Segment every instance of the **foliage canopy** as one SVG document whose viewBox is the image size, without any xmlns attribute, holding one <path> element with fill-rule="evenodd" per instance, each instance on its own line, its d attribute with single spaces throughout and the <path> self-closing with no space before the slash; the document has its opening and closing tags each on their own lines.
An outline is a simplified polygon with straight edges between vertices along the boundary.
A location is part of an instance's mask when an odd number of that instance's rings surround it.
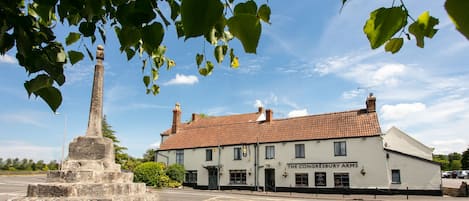
<svg viewBox="0 0 469 201">
<path fill-rule="evenodd" d="M 172 26 L 176 31 L 177 37 L 186 40 L 193 38 L 204 38 L 213 48 L 213 57 L 217 63 L 221 63 L 228 57 L 230 66 L 236 69 L 239 65 L 239 60 L 229 42 L 235 38 L 240 41 L 246 53 L 256 53 L 262 30 L 262 22 L 270 24 L 271 8 L 266 4 L 259 5 L 253 0 L 234 3 L 234 0 L 65 0 L 32 0 L 27 3 L 23 0 L 5 0 L 0 2 L 0 56 L 15 49 L 18 62 L 32 78 L 23 84 L 29 96 L 34 95 L 43 99 L 55 113 L 62 101 L 62 96 L 58 86 L 65 84 L 64 65 L 69 62 L 73 65 L 82 60 L 86 55 L 93 60 L 93 55 L 86 44 L 80 45 L 81 50 L 65 50 L 64 45 L 56 39 L 55 28 L 58 22 L 66 26 L 78 28 L 78 32 L 70 31 L 65 39 L 66 46 L 85 40 L 95 43 L 98 35 L 105 44 L 107 38 L 105 30 L 114 30 L 120 44 L 119 49 L 129 60 L 137 56 L 142 61 L 143 83 L 146 88 L 146 93 L 156 95 L 161 90 L 157 82 L 161 69 L 171 70 L 177 63 L 165 55 L 167 47 L 164 45 L 165 29 Z M 387 52 L 396 53 L 401 49 L 404 43 L 404 36 L 410 41 L 412 34 L 418 47 L 424 47 L 424 39 L 433 37 L 439 31 L 434 27 L 440 22 L 427 11 L 414 19 L 410 14 L 402 0 L 396 6 L 394 0 L 391 6 L 379 8 L 371 12 L 363 30 L 373 50 L 384 45 Z M 469 0 L 446 0 L 445 9 L 459 32 L 469 39 Z M 205 53 L 195 53 L 195 60 L 199 73 L 204 76 L 210 75 L 214 68 L 214 62 L 210 61 Z M 169 7 L 169 12 L 165 13 L 163 6 Z M 342 0 L 343 5 L 351 0 Z"/>
</svg>

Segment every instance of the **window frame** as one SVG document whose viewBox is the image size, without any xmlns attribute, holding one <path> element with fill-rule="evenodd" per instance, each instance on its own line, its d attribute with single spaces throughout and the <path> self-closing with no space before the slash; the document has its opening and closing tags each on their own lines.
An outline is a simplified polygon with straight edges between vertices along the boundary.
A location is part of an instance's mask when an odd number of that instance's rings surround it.
<svg viewBox="0 0 469 201">
<path fill-rule="evenodd" d="M 247 173 L 246 169 L 241 169 L 237 170 L 229 170 L 229 184 L 247 184 Z"/>
<path fill-rule="evenodd" d="M 211 149 L 206 149 L 206 157 L 205 161 L 213 161 L 213 150 Z"/>
<path fill-rule="evenodd" d="M 240 147 L 235 147 L 233 148 L 234 152 L 234 156 L 233 160 L 242 160 L 242 148 Z"/>
<path fill-rule="evenodd" d="M 338 142 L 334 142 L 334 156 L 347 156 L 347 146 L 346 141 L 336 141 Z"/>
<path fill-rule="evenodd" d="M 391 183 L 394 184 L 401 184 L 401 178 L 400 169 L 391 169 Z M 395 178 L 395 173 L 397 173 L 397 176 L 399 177 Z M 397 179 L 397 181 L 395 180 L 395 179 Z"/>
<path fill-rule="evenodd" d="M 176 155 L 175 159 L 177 164 L 184 165 L 184 149 L 180 149 L 182 150 L 176 150 Z"/>
<path fill-rule="evenodd" d="M 295 173 L 295 187 L 308 187 L 309 185 L 309 177 L 308 173 Z"/>
<path fill-rule="evenodd" d="M 273 145 L 267 145 L 269 146 L 265 146 L 265 159 L 269 160 L 271 159 L 275 159 L 275 146 Z"/>
<path fill-rule="evenodd" d="M 192 184 L 196 184 L 197 182 L 197 170 L 187 170 L 185 173 L 184 182 L 187 183 Z"/>
<path fill-rule="evenodd" d="M 327 172 L 315 172 L 314 177 L 315 175 L 315 186 L 327 186 Z M 323 183 L 318 183 L 318 179 L 319 175 L 323 175 L 323 179 L 324 179 Z"/>
<path fill-rule="evenodd" d="M 305 144 L 295 144 L 295 158 L 305 158 Z"/>
<path fill-rule="evenodd" d="M 350 175 L 349 173 L 345 173 L 341 172 L 343 173 L 334 173 L 334 187 L 337 188 L 349 188 L 350 186 Z M 339 179 L 340 183 L 340 185 L 338 185 L 337 179 Z M 344 185 L 344 183 L 346 184 L 348 185 Z"/>
</svg>

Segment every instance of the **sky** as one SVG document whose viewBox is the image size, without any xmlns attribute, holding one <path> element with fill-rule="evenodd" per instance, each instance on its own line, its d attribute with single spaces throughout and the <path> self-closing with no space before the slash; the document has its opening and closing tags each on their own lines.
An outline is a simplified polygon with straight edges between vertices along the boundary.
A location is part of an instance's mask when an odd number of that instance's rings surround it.
<svg viewBox="0 0 469 201">
<path fill-rule="evenodd" d="M 161 70 L 158 82 L 161 86 L 160 95 L 146 95 L 142 79 L 141 62 L 138 58 L 127 62 L 125 55 L 120 53 L 118 40 L 112 30 L 108 30 L 105 48 L 104 112 L 117 137 L 130 155 L 140 158 L 148 148 L 156 148 L 160 142 L 160 133 L 171 127 L 172 109 L 176 103 L 181 103 L 182 121 L 188 121 L 193 113 L 202 113 L 214 116 L 256 112 L 258 106 L 273 109 L 275 118 L 279 118 L 344 111 L 365 108 L 365 100 L 370 92 L 377 97 L 377 110 L 381 127 L 383 132 L 394 126 L 428 146 L 435 148 L 434 153 L 443 154 L 467 150 L 469 143 L 469 62 L 469 41 L 456 31 L 444 10 L 442 0 L 429 1 L 424 4 L 413 1 L 404 1 L 414 19 L 426 10 L 440 20 L 437 33 L 432 40 L 425 39 L 425 48 L 417 48 L 414 40 L 406 41 L 400 52 L 396 54 L 385 53 L 383 48 L 371 49 L 362 28 L 371 11 L 377 8 L 391 6 L 392 1 L 350 0 L 341 11 L 341 1 L 297 0 L 293 1 L 268 1 L 272 11 L 271 25 L 263 23 L 261 37 L 256 54 L 245 54 L 239 41 L 230 42 L 240 60 L 240 69 L 231 69 L 227 62 L 216 65 L 212 75 L 205 77 L 198 74 L 194 58 L 197 53 L 212 54 L 213 48 L 202 39 L 177 39 L 174 26 L 168 27 L 163 44 L 168 47 L 166 55 L 176 61 L 176 65 L 171 71 Z M 0 71 L 3 77 L 0 81 L 0 158 L 27 158 L 35 160 L 62 160 L 62 147 L 66 149 L 74 137 L 86 135 L 94 62 L 87 58 L 76 65 L 67 65 L 65 71 L 66 83 L 60 87 L 64 101 L 55 115 L 41 99 L 29 98 L 22 84 L 30 78 L 15 60 L 15 51 L 11 50 L 5 55 L 0 57 Z M 77 30 L 58 25 L 56 30 L 59 41 L 64 42 L 67 32 Z M 84 41 L 65 48 L 83 50 Z M 102 42 L 98 40 L 94 45 L 87 44 L 93 50 Z M 256 1 L 260 4 L 266 1 Z"/>
</svg>

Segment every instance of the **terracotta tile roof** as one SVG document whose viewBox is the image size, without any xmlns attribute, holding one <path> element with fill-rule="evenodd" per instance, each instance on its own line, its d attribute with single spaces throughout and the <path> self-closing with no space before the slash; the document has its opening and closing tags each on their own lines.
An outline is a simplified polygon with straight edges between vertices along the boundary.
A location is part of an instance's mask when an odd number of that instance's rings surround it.
<svg viewBox="0 0 469 201">
<path fill-rule="evenodd" d="M 367 113 L 365 109 L 349 111 L 282 119 L 275 119 L 270 122 L 261 121 L 255 122 L 260 113 L 254 113 L 248 114 L 206 118 L 187 124 L 183 124 L 176 134 L 171 134 L 160 146 L 160 150 L 179 149 L 201 147 L 208 147 L 222 145 L 249 144 L 258 142 L 262 143 L 273 142 L 291 141 L 323 139 L 376 136 L 380 135 L 381 131 L 376 112 Z"/>
</svg>

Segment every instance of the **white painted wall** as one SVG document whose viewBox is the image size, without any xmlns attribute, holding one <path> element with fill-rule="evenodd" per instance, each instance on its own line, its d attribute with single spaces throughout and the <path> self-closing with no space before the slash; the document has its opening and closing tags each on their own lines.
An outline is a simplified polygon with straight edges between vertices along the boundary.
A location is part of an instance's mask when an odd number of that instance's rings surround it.
<svg viewBox="0 0 469 201">
<path fill-rule="evenodd" d="M 410 189 L 438 189 L 441 184 L 439 166 L 420 160 L 391 153 L 389 159 L 386 158 L 386 152 L 383 148 L 383 138 L 379 136 L 370 137 L 335 139 L 259 144 L 259 165 L 263 168 L 259 168 L 259 186 L 264 186 L 264 168 L 275 168 L 276 187 L 295 187 L 295 173 L 308 173 L 308 187 L 315 187 L 314 172 L 326 172 L 327 182 L 327 188 L 334 188 L 334 173 L 349 173 L 351 188 L 406 188 L 408 185 Z M 229 186 L 229 170 L 238 170 L 245 169 L 247 173 L 246 186 L 255 186 L 255 169 L 254 165 L 255 144 L 247 145 L 247 156 L 239 160 L 234 160 L 234 148 L 243 146 L 223 146 L 220 150 L 216 147 L 189 149 L 184 150 L 184 165 L 186 170 L 197 170 L 198 176 L 198 185 L 208 185 L 208 170 L 203 166 L 216 166 L 218 162 L 218 155 L 221 154 L 220 186 Z M 355 168 L 288 168 L 287 163 L 329 163 L 332 162 L 357 162 L 359 167 Z M 334 142 L 346 141 L 347 151 L 347 156 L 334 156 Z M 402 184 L 397 186 L 391 184 L 391 169 L 400 169 Z M 305 158 L 295 159 L 295 144 L 305 144 Z M 270 145 L 275 146 L 275 159 L 265 159 L 265 147 Z M 159 153 L 169 156 L 169 164 L 175 164 L 176 150 L 169 151 L 159 151 Z M 205 161 L 205 149 L 212 149 L 212 161 Z M 158 156 L 158 162 L 166 162 L 166 158 Z M 289 175 L 286 177 L 282 176 L 285 171 Z M 363 168 L 365 174 L 360 173 Z"/>
<path fill-rule="evenodd" d="M 441 180 L 440 165 L 431 163 L 423 160 L 414 158 L 400 154 L 391 152 L 388 152 L 389 156 L 388 162 L 389 178 L 389 188 L 394 189 L 405 189 L 409 186 L 409 189 L 419 189 L 436 190 L 440 189 L 441 184 Z M 399 169 L 401 177 L 401 184 L 391 184 L 391 169 Z"/>
</svg>

